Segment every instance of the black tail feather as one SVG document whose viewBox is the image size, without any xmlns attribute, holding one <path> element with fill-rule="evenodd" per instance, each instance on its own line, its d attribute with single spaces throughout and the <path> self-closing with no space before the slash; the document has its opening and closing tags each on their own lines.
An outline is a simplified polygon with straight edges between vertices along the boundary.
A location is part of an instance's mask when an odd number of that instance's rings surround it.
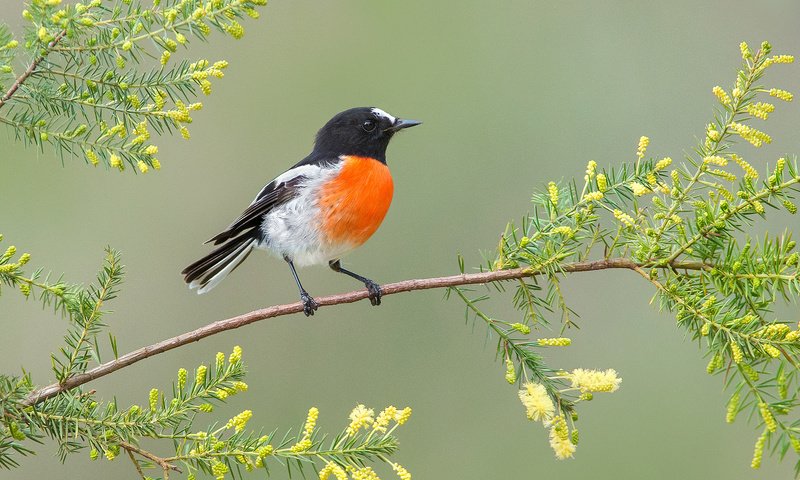
<svg viewBox="0 0 800 480">
<path fill-rule="evenodd" d="M 191 288 L 198 288 L 198 293 L 203 293 L 211 289 L 238 266 L 249 255 L 257 240 L 253 235 L 242 235 L 228 241 L 211 252 L 207 255 L 188 266 L 181 272 L 186 283 L 190 284 Z"/>
</svg>

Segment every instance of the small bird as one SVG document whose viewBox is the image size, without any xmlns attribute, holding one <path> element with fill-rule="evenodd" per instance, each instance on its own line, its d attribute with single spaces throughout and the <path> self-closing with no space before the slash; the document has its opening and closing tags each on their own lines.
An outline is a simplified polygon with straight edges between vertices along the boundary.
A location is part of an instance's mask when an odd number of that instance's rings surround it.
<svg viewBox="0 0 800 480">
<path fill-rule="evenodd" d="M 245 260 L 254 248 L 268 250 L 287 262 L 298 288 L 306 317 L 312 315 L 319 306 L 301 284 L 295 267 L 327 263 L 333 270 L 347 275 L 364 283 L 372 305 L 380 305 L 382 289 L 374 281 L 343 268 L 340 263 L 341 256 L 364 243 L 379 227 L 389 208 L 393 194 L 393 181 L 386 163 L 386 149 L 393 135 L 403 129 L 419 125 L 420 121 L 397 118 L 378 108 L 358 107 L 338 113 L 318 131 L 313 150 L 307 157 L 274 179 L 261 190 L 247 209 L 223 231 L 206 242 L 219 246 L 209 254 L 185 268 L 182 273 L 190 288 L 202 294 L 212 289 Z"/>
</svg>

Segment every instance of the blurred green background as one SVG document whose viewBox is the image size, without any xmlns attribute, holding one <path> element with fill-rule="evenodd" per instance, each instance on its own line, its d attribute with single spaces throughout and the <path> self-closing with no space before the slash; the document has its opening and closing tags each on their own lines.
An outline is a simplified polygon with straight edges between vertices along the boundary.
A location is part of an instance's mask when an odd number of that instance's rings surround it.
<svg viewBox="0 0 800 480">
<path fill-rule="evenodd" d="M 260 20 L 245 22 L 246 36 L 238 42 L 215 33 L 210 44 L 193 43 L 191 57 L 229 60 L 230 67 L 192 126 L 192 141 L 160 140 L 162 171 L 144 176 L 87 167 L 83 160 L 67 159 L 63 166 L 50 150 L 24 149 L 9 132 L 0 134 L 0 228 L 7 240 L 33 255 L 32 266 L 47 266 L 76 282 L 91 282 L 108 244 L 122 251 L 129 275 L 108 320 L 124 352 L 214 321 L 268 305 L 296 301 L 296 290 L 284 262 L 255 254 L 213 293 L 199 297 L 186 288 L 177 272 L 209 249 L 200 244 L 239 214 L 264 183 L 309 152 L 314 132 L 335 113 L 351 106 L 376 105 L 398 116 L 423 120 L 425 124 L 394 139 L 387 156 L 397 184 L 394 203 L 382 228 L 363 248 L 346 258 L 346 265 L 381 282 L 456 273 L 459 251 L 476 267 L 482 250 L 491 250 L 507 222 L 525 214 L 531 192 L 552 179 L 581 177 L 588 159 L 607 167 L 633 159 L 639 135 L 651 136 L 650 155 L 680 157 L 692 147 L 712 114 L 714 84 L 730 85 L 739 64 L 738 42 L 770 40 L 778 53 L 800 54 L 798 1 L 730 2 L 369 1 L 297 2 L 272 0 Z M 220 420 L 247 407 L 256 411 L 251 425 L 283 430 L 301 423 L 309 406 L 320 407 L 322 429 L 338 432 L 354 404 L 413 406 L 413 419 L 400 430 L 401 449 L 395 458 L 419 479 L 552 478 L 789 478 L 793 464 L 765 460 L 761 471 L 748 468 L 756 433 L 744 420 L 727 426 L 721 377 L 708 377 L 698 348 L 676 329 L 674 318 L 648 304 L 653 290 L 628 272 L 600 272 L 571 276 L 564 283 L 571 306 L 582 315 L 570 349 L 546 351 L 552 366 L 616 368 L 624 379 L 622 390 L 580 407 L 581 444 L 573 461 L 555 461 L 542 426 L 527 421 L 513 386 L 507 385 L 482 326 L 465 325 L 462 305 L 437 291 L 389 296 L 378 309 L 365 302 L 320 310 L 314 318 L 283 317 L 222 334 L 148 360 L 91 384 L 102 397 L 143 404 L 151 387 L 168 388 L 178 368 L 210 362 L 215 352 L 243 346 L 251 390 L 216 412 Z M 52 381 L 49 354 L 60 346 L 65 323 L 10 290 L 2 297 L 0 371 L 17 374 L 25 366 L 40 385 Z M 88 463 L 88 453 L 59 463 L 50 445 L 1 478 L 136 478 L 128 461 Z M 765 128 L 777 140 L 757 153 L 743 145 L 740 151 L 758 167 L 786 152 L 800 152 L 800 111 L 795 104 L 780 104 Z M 316 296 L 350 290 L 358 284 L 319 266 L 301 271 L 306 288 Z M 775 67 L 766 83 L 798 92 L 798 65 Z M 2 18 L 19 31 L 22 2 L 1 0 Z M 495 302 L 494 316 L 511 320 L 518 318 L 508 302 Z M 796 220 L 778 216 L 768 228 L 779 229 Z M 285 478 L 285 470 L 273 467 L 274 478 Z M 797 317 L 797 305 L 779 310 Z"/>
</svg>

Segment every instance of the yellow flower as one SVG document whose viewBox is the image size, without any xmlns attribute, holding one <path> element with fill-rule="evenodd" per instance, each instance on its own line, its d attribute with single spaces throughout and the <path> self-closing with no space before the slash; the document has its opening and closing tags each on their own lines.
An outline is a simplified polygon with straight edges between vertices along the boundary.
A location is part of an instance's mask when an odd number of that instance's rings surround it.
<svg viewBox="0 0 800 480">
<path fill-rule="evenodd" d="M 323 469 L 320 470 L 319 475 L 319 480 L 327 480 L 332 473 L 335 476 L 337 480 L 347 480 L 348 477 L 346 471 L 340 466 L 334 462 L 328 461 Z"/>
<path fill-rule="evenodd" d="M 549 435 L 551 448 L 553 449 L 557 459 L 562 460 L 573 457 L 576 447 L 571 441 L 564 417 L 560 414 L 552 423 Z"/>
<path fill-rule="evenodd" d="M 712 169 L 708 171 L 709 174 L 714 175 L 731 182 L 736 182 L 737 178 L 735 174 L 719 169 Z"/>
<path fill-rule="evenodd" d="M 766 427 L 769 432 L 775 432 L 777 428 L 777 424 L 773 416 L 769 407 L 764 401 L 759 404 L 759 410 Z"/>
<path fill-rule="evenodd" d="M 612 369 L 608 369 L 604 371 L 578 368 L 572 371 L 566 376 L 571 380 L 573 388 L 578 388 L 582 393 L 589 392 L 613 392 L 617 390 L 621 382 L 621 378 L 619 378 L 616 371 Z"/>
<path fill-rule="evenodd" d="M 733 359 L 735 363 L 740 364 L 743 360 L 743 353 L 740 346 L 737 343 L 733 342 L 730 344 L 730 348 L 732 353 L 732 359 Z"/>
<path fill-rule="evenodd" d="M 732 395 L 732 396 L 728 403 L 727 407 L 726 416 L 726 423 L 734 423 L 735 419 L 738 412 L 738 408 L 740 399 L 739 393 L 737 392 Z"/>
<path fill-rule="evenodd" d="M 526 382 L 518 393 L 521 402 L 526 409 L 527 419 L 534 421 L 546 421 L 552 418 L 555 410 L 555 406 L 546 389 L 543 385 L 536 383 Z"/>
<path fill-rule="evenodd" d="M 713 87 L 712 91 L 714 94 L 723 105 L 728 106 L 731 104 L 731 100 L 727 93 L 721 87 L 717 85 L 717 86 Z"/>
<path fill-rule="evenodd" d="M 230 25 L 224 28 L 230 35 L 236 39 L 241 39 L 244 34 L 244 29 L 237 21 L 232 21 Z"/>
<path fill-rule="evenodd" d="M 363 467 L 357 469 L 348 465 L 348 470 L 353 480 L 380 480 L 376 472 L 373 471 L 371 467 Z"/>
<path fill-rule="evenodd" d="M 363 404 L 359 404 L 350 412 L 349 418 L 351 421 L 350 425 L 347 427 L 346 432 L 348 436 L 352 436 L 356 434 L 358 430 L 371 424 L 374 422 L 374 409 L 367 409 Z"/>
<path fill-rule="evenodd" d="M 313 444 L 310 439 L 305 439 L 300 441 L 296 443 L 289 449 L 293 453 L 297 453 L 304 452 L 310 448 Z"/>
<path fill-rule="evenodd" d="M 506 368 L 505 377 L 506 381 L 510 384 L 514 384 L 517 379 L 516 371 L 515 370 L 515 366 L 513 362 L 509 357 L 505 359 Z"/>
<path fill-rule="evenodd" d="M 553 228 L 551 231 L 552 234 L 559 234 L 570 238 L 574 236 L 574 232 L 571 227 L 567 226 L 560 226 Z"/>
<path fill-rule="evenodd" d="M 588 162 L 586 170 L 586 174 L 587 180 L 593 178 L 595 174 L 597 163 L 593 160 L 592 160 Z"/>
<path fill-rule="evenodd" d="M 633 192 L 635 196 L 642 196 L 650 192 L 650 189 L 641 184 L 637 182 L 631 182 L 630 187 Z"/>
<path fill-rule="evenodd" d="M 641 136 L 639 140 L 637 151 L 637 156 L 640 160 L 641 159 L 643 158 L 646 152 L 646 150 L 649 144 L 649 138 L 645 136 Z"/>
<path fill-rule="evenodd" d="M 137 162 L 137 166 L 141 172 L 142 173 L 147 173 L 149 169 L 149 167 L 144 161 L 140 160 Z"/>
<path fill-rule="evenodd" d="M 214 475 L 216 480 L 224 480 L 225 473 L 228 473 L 229 469 L 224 463 L 217 461 L 218 462 L 213 464 L 211 469 L 212 471 L 212 475 Z"/>
<path fill-rule="evenodd" d="M 557 205 L 558 203 L 559 193 L 557 185 L 553 182 L 552 181 L 548 183 L 548 193 L 551 201 L 553 205 Z"/>
<path fill-rule="evenodd" d="M 740 123 L 734 122 L 729 124 L 729 128 L 754 146 L 759 147 L 766 143 L 771 143 L 772 139 L 769 135 L 764 132 Z"/>
<path fill-rule="evenodd" d="M 242 356 L 242 348 L 237 345 L 233 347 L 233 350 L 228 360 L 230 364 L 236 363 L 240 361 Z"/>
<path fill-rule="evenodd" d="M 705 164 L 712 164 L 720 166 L 725 166 L 728 164 L 728 160 L 723 157 L 714 155 L 716 156 L 708 156 L 704 157 L 703 162 Z"/>
<path fill-rule="evenodd" d="M 404 409 L 398 412 L 395 419 L 398 425 L 402 425 L 407 422 L 410 417 L 412 413 L 412 409 L 409 407 L 405 407 Z"/>
<path fill-rule="evenodd" d="M 99 161 L 99 160 L 96 154 L 91 150 L 87 150 L 85 153 L 86 157 L 90 162 L 94 166 L 98 165 Z"/>
<path fill-rule="evenodd" d="M 245 429 L 247 423 L 253 414 L 251 410 L 244 410 L 229 420 L 226 425 L 226 428 L 235 428 L 235 432 L 238 433 Z"/>
<path fill-rule="evenodd" d="M 613 211 L 614 217 L 627 227 L 632 227 L 636 224 L 631 216 L 621 211 L 621 210 L 616 209 Z"/>
<path fill-rule="evenodd" d="M 736 154 L 730 154 L 731 159 L 739 165 L 745 173 L 745 178 L 753 180 L 757 179 L 759 175 L 756 169 L 751 165 Z"/>
<path fill-rule="evenodd" d="M 201 384 L 205 382 L 207 367 L 204 365 L 199 365 L 196 371 L 195 383 L 197 384 Z"/>
<path fill-rule="evenodd" d="M 590 192 L 585 194 L 583 198 L 586 201 L 597 201 L 601 200 L 604 196 L 603 192 L 597 191 L 595 192 Z"/>
<path fill-rule="evenodd" d="M 672 161 L 671 157 L 665 157 L 657 162 L 655 165 L 654 169 L 655 171 L 659 171 L 664 169 L 668 167 L 672 162 Z"/>
<path fill-rule="evenodd" d="M 757 440 L 755 444 L 753 458 L 751 462 L 751 468 L 755 469 L 759 469 L 762 461 L 764 447 L 765 445 L 767 432 L 765 431 Z"/>
<path fill-rule="evenodd" d="M 157 409 L 159 397 L 160 396 L 159 391 L 158 389 L 154 388 L 150 390 L 149 395 L 149 406 L 151 411 L 155 411 Z"/>
<path fill-rule="evenodd" d="M 411 480 L 412 478 L 411 474 L 402 466 L 396 463 L 391 463 L 391 465 L 393 469 L 397 474 L 400 479 L 401 480 Z"/>
<path fill-rule="evenodd" d="M 120 171 L 124 170 L 124 166 L 121 159 L 118 155 L 114 154 L 111 154 L 109 162 L 111 166 L 120 170 Z"/>
<path fill-rule="evenodd" d="M 390 422 L 395 419 L 398 412 L 397 408 L 393 406 L 388 406 L 377 416 L 373 424 L 373 431 L 379 431 L 385 433 Z"/>
<path fill-rule="evenodd" d="M 763 120 L 767 120 L 769 113 L 774 112 L 775 106 L 771 104 L 762 102 L 757 103 L 748 105 L 746 109 L 749 114 L 755 117 L 759 118 Z"/>
<path fill-rule="evenodd" d="M 780 357 L 781 353 L 779 349 L 778 349 L 772 345 L 767 344 L 763 346 L 764 351 L 772 358 L 776 358 Z"/>
<path fill-rule="evenodd" d="M 793 94 L 787 91 L 775 88 L 769 89 L 769 95 L 777 98 L 784 101 L 789 102 L 793 101 Z"/>
<path fill-rule="evenodd" d="M 304 428 L 304 436 L 310 437 L 314 431 L 319 414 L 319 410 L 315 407 L 311 407 L 308 412 L 307 419 Z"/>
<path fill-rule="evenodd" d="M 740 49 L 743 61 L 744 60 L 751 59 L 752 57 L 752 53 L 747 43 L 745 42 L 741 42 L 740 45 Z"/>
<path fill-rule="evenodd" d="M 605 192 L 607 189 L 607 179 L 605 175 L 603 174 L 598 174 L 596 178 L 598 189 L 601 192 Z"/>
<path fill-rule="evenodd" d="M 537 340 L 538 345 L 543 346 L 568 346 L 572 343 L 570 338 L 561 337 L 559 338 L 542 338 Z"/>
<path fill-rule="evenodd" d="M 182 368 L 181 367 L 178 371 L 178 390 L 182 390 L 185 386 L 188 373 L 186 369 Z"/>
</svg>

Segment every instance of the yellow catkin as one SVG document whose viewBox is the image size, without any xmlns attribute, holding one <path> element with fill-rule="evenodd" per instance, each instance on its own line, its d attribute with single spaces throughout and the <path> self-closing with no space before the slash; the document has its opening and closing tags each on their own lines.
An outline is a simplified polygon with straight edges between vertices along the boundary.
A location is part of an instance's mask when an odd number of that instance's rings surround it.
<svg viewBox="0 0 800 480">
<path fill-rule="evenodd" d="M 598 174 L 596 178 L 598 189 L 601 193 L 606 191 L 607 189 L 607 179 L 605 175 L 606 174 Z"/>
<path fill-rule="evenodd" d="M 730 345 L 730 346 L 732 357 L 735 363 L 740 364 L 743 360 L 743 353 L 740 346 L 737 343 L 733 342 Z"/>
<path fill-rule="evenodd" d="M 762 401 L 759 405 L 759 411 L 761 415 L 766 427 L 769 432 L 775 432 L 777 429 L 777 424 L 771 411 L 768 404 Z"/>
<path fill-rule="evenodd" d="M 781 89 L 773 88 L 769 90 L 769 95 L 784 101 L 789 102 L 793 101 L 793 94 L 787 91 Z"/>
<path fill-rule="evenodd" d="M 755 117 L 763 120 L 767 120 L 769 113 L 773 113 L 775 106 L 771 104 L 762 102 L 757 103 L 748 105 L 746 109 L 749 114 Z"/>
<path fill-rule="evenodd" d="M 728 94 L 724 90 L 723 88 L 717 85 L 717 86 L 713 87 L 712 91 L 714 94 L 723 105 L 728 106 L 731 104 L 731 100 Z"/>
<path fill-rule="evenodd" d="M 733 423 L 735 420 L 739 410 L 740 394 L 737 392 L 732 395 L 729 401 L 727 406 L 726 417 L 726 423 Z"/>
<path fill-rule="evenodd" d="M 537 340 L 538 345 L 543 346 L 569 346 L 571 343 L 571 339 L 564 337 L 560 337 L 558 338 L 542 338 Z"/>
<path fill-rule="evenodd" d="M 767 432 L 765 431 L 757 440 L 754 447 L 754 452 L 753 457 L 751 463 L 751 468 L 755 469 L 759 469 L 761 465 L 763 454 L 764 448 L 766 441 Z"/>
<path fill-rule="evenodd" d="M 641 159 L 643 158 L 645 154 L 650 141 L 649 137 L 645 136 L 641 136 L 639 140 L 638 146 L 637 149 L 637 156 L 640 160 Z"/>
<path fill-rule="evenodd" d="M 659 171 L 664 169 L 670 166 L 673 160 L 669 157 L 665 157 L 657 162 L 654 168 L 655 171 Z"/>
<path fill-rule="evenodd" d="M 634 219 L 629 215 L 621 211 L 622 210 L 615 209 L 613 212 L 615 218 L 622 223 L 625 227 L 634 227 L 635 225 Z"/>
<path fill-rule="evenodd" d="M 587 181 L 595 176 L 595 175 L 597 164 L 594 160 L 592 160 L 587 163 L 586 171 L 586 175 L 585 177 Z"/>
<path fill-rule="evenodd" d="M 597 201 L 601 200 L 604 196 L 605 195 L 601 192 L 597 191 L 598 192 L 590 192 L 585 194 L 583 198 L 586 201 Z"/>
<path fill-rule="evenodd" d="M 557 185 L 553 182 L 549 182 L 548 185 L 548 191 L 549 197 L 553 205 L 557 205 L 558 203 L 559 195 L 559 191 Z"/>
<path fill-rule="evenodd" d="M 754 146 L 759 147 L 766 143 L 771 143 L 772 139 L 769 135 L 764 132 L 740 123 L 734 122 L 729 124 L 729 128 Z"/>
<path fill-rule="evenodd" d="M 745 178 L 753 180 L 757 179 L 759 175 L 756 169 L 746 161 L 739 156 L 735 154 L 731 154 L 730 156 L 732 160 L 740 166 L 745 173 Z"/>
<path fill-rule="evenodd" d="M 716 156 L 708 156 L 704 157 L 703 162 L 706 164 L 712 164 L 720 166 L 725 166 L 728 164 L 728 160 L 723 157 L 714 155 Z"/>
</svg>

